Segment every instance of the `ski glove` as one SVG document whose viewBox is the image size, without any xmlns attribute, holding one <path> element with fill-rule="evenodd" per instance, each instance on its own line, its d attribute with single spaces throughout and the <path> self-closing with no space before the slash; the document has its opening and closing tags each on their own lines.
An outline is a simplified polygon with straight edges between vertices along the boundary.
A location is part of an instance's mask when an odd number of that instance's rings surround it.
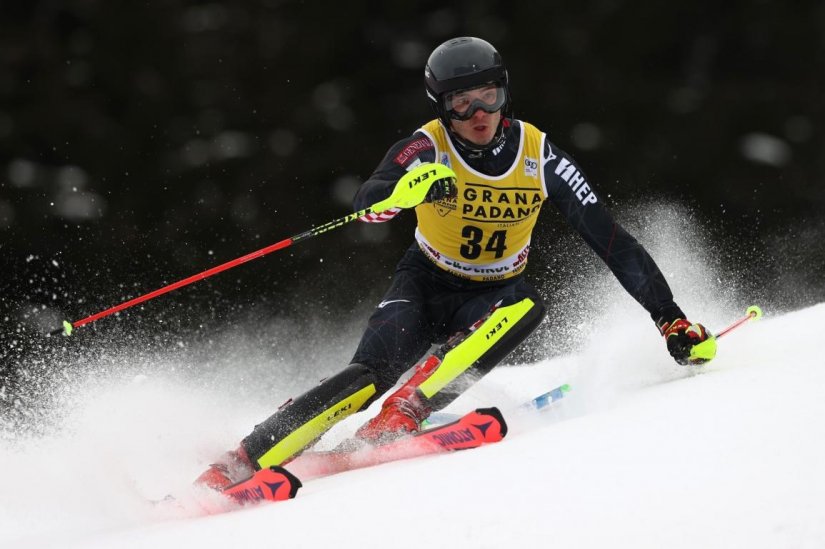
<svg viewBox="0 0 825 549">
<path fill-rule="evenodd" d="M 446 179 L 441 179 L 432 184 L 424 200 L 425 203 L 430 203 L 449 198 L 454 198 L 457 194 L 457 190 L 454 178 L 444 178 Z"/>
<path fill-rule="evenodd" d="M 665 339 L 668 350 L 677 363 L 684 365 L 696 365 L 705 363 L 713 359 L 716 353 L 716 339 L 704 326 L 698 323 L 694 323 L 682 318 L 678 318 L 670 322 L 664 322 L 660 320 L 657 324 L 661 333 Z"/>
<path fill-rule="evenodd" d="M 412 208 L 428 200 L 437 200 L 448 196 L 454 186 L 456 175 L 450 167 L 438 163 L 424 163 L 407 172 L 396 184 L 390 197 L 371 206 L 372 212 L 381 212 L 395 208 Z"/>
</svg>

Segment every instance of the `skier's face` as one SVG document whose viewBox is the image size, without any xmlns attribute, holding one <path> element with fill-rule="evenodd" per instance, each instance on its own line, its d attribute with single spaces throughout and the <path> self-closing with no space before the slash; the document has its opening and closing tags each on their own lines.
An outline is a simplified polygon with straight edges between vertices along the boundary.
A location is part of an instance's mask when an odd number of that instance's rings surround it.
<svg viewBox="0 0 825 549">
<path fill-rule="evenodd" d="M 492 113 L 488 113 L 479 109 L 467 120 L 451 120 L 452 128 L 455 133 L 460 137 L 465 140 L 476 145 L 483 146 L 489 144 L 493 139 L 495 135 L 499 124 L 501 120 L 501 110 Z"/>
<path fill-rule="evenodd" d="M 500 85 L 491 84 L 479 87 L 447 94 L 445 98 L 445 107 L 451 118 L 452 129 L 462 138 L 476 145 L 484 146 L 491 142 L 494 137 L 501 118 L 501 109 L 505 101 L 505 90 Z"/>
</svg>

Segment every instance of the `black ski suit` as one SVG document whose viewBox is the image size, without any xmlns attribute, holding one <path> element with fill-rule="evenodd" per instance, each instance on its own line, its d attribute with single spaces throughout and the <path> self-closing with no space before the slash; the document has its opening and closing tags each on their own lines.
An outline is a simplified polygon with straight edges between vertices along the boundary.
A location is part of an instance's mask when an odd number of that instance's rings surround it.
<svg viewBox="0 0 825 549">
<path fill-rule="evenodd" d="M 441 343 L 477 324 L 494 308 L 529 302 L 529 309 L 513 323 L 502 337 L 453 382 L 428 399 L 429 406 L 437 410 L 453 400 L 468 384 L 483 376 L 531 334 L 545 315 L 541 297 L 525 279 L 522 270 L 486 280 L 471 279 L 438 263 L 438 251 L 428 251 L 418 238 L 399 261 L 390 287 L 373 313 L 350 366 L 293 401 L 261 424 L 242 443 L 258 468 L 281 463 L 303 447 L 292 442 L 296 437 L 310 443 L 343 416 L 365 408 L 393 386 L 434 343 Z M 659 269 L 644 248 L 615 221 L 571 157 L 542 137 L 543 152 L 533 145 L 543 164 L 527 165 L 524 170 L 543 170 L 542 189 L 545 197 L 604 262 L 626 290 L 646 309 L 655 322 L 684 317 Z M 392 146 L 370 178 L 360 188 L 353 202 L 356 212 L 387 198 L 408 169 L 418 163 L 444 161 L 444 157 L 436 159 L 437 149 L 425 131 L 418 131 Z M 503 143 L 484 153 L 470 153 L 453 140 L 449 144 L 461 163 L 474 171 L 494 178 L 514 168 L 514 162 L 523 159 L 523 122 L 509 119 L 504 121 Z M 393 210 L 369 215 L 364 222 L 390 221 L 400 210 Z M 466 258 L 477 252 L 472 229 L 461 237 L 468 237 Z M 515 262 L 523 269 L 529 249 L 529 243 Z M 442 213 L 455 216 L 449 222 L 461 224 L 462 212 Z M 504 246 L 502 241 L 490 240 L 488 247 Z"/>
</svg>

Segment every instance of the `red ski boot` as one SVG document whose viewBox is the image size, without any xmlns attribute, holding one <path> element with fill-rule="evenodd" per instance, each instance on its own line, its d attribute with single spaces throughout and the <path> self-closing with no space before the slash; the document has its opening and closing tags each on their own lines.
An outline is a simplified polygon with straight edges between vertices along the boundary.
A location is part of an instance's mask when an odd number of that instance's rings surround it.
<svg viewBox="0 0 825 549">
<path fill-rule="evenodd" d="M 425 403 L 422 396 L 417 392 L 418 386 L 430 376 L 441 362 L 436 356 L 430 356 L 416 371 L 411 378 L 385 400 L 379 414 L 359 428 L 355 434 L 357 438 L 373 443 L 385 442 L 405 434 L 418 432 L 422 421 L 428 417 L 432 410 Z"/>
<path fill-rule="evenodd" d="M 217 463 L 210 464 L 210 467 L 195 480 L 194 485 L 203 486 L 220 491 L 231 485 L 251 477 L 255 473 L 255 469 L 245 450 L 242 445 L 235 450 L 227 452 L 219 458 Z"/>
</svg>

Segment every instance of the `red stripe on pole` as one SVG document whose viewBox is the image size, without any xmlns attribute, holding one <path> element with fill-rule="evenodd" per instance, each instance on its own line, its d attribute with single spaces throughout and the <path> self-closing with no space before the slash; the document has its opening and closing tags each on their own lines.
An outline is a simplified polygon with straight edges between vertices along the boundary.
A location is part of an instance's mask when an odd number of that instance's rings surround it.
<svg viewBox="0 0 825 549">
<path fill-rule="evenodd" d="M 198 281 L 274 251 L 282 249 L 305 239 L 319 235 L 358 219 L 373 212 L 372 208 L 367 208 L 338 219 L 334 220 L 318 227 L 314 228 L 233 260 L 207 270 L 144 295 L 72 323 L 69 329 L 65 326 L 70 323 L 64 322 L 64 328 L 52 331 L 49 335 L 55 335 L 61 331 L 70 334 L 72 328 L 76 328 L 151 299 L 192 283 Z"/>
<path fill-rule="evenodd" d="M 736 321 L 729 326 L 717 333 L 715 336 L 717 339 L 722 337 L 731 331 L 745 323 L 757 315 L 754 312 Z"/>
<path fill-rule="evenodd" d="M 281 241 L 236 259 L 217 266 L 136 298 L 130 300 L 72 323 L 72 327 L 76 328 L 154 298 L 182 287 L 214 275 L 251 260 L 261 257 L 274 251 L 289 247 L 293 242 L 292 237 Z"/>
</svg>

